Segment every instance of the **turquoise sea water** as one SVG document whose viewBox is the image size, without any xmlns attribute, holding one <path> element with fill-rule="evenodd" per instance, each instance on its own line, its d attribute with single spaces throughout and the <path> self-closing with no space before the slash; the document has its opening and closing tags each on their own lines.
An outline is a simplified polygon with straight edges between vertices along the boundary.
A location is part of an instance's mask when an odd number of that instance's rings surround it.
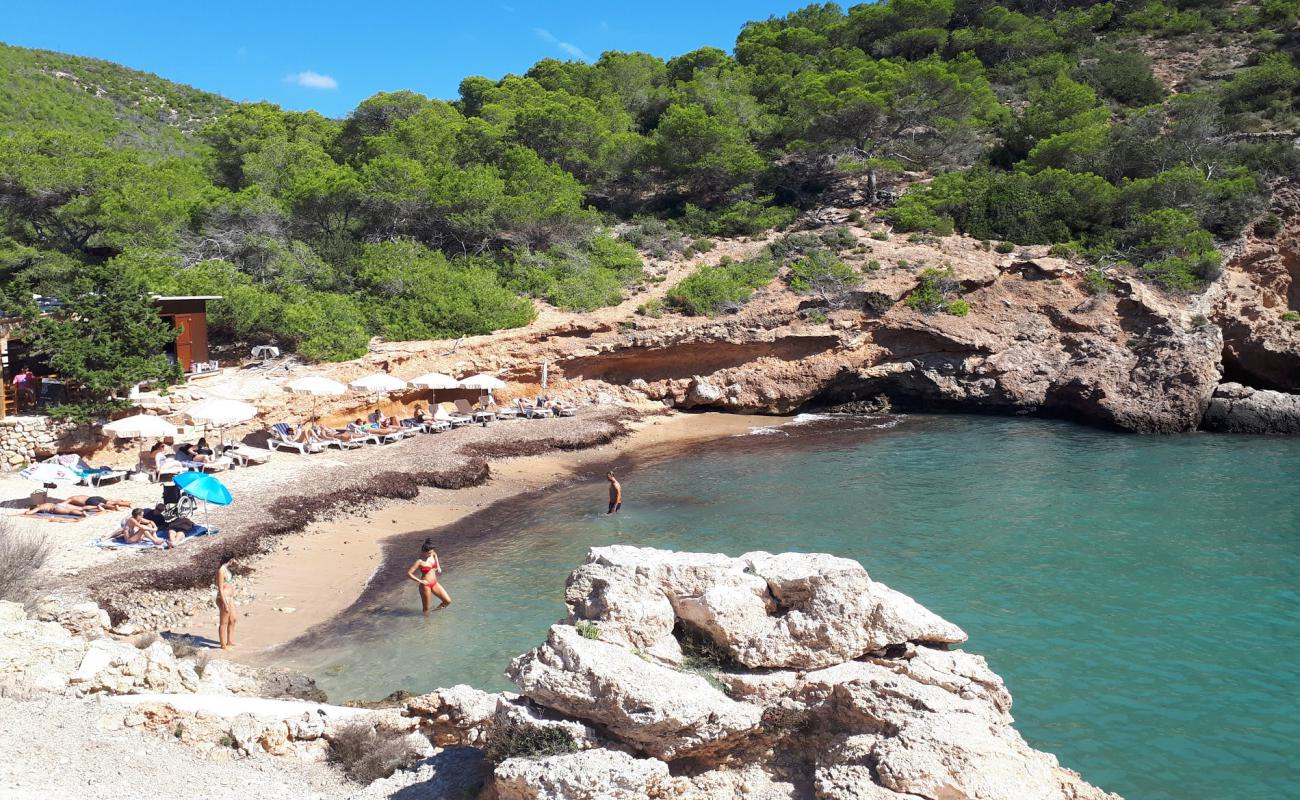
<svg viewBox="0 0 1300 800">
<path fill-rule="evenodd" d="M 414 586 L 389 573 L 344 619 L 291 650 L 292 661 L 316 676 L 333 698 L 380 697 L 397 688 L 421 691 L 464 681 L 486 689 L 507 688 L 500 672 L 511 657 L 541 642 L 548 625 L 561 617 L 564 578 L 593 544 L 624 543 L 735 554 L 754 549 L 824 551 L 859 559 L 872 575 L 967 629 L 967 650 L 985 655 L 1013 692 L 1018 727 L 1027 739 L 1102 787 L 1136 798 L 1191 800 L 1300 797 L 1300 460 L 1300 440 L 1208 435 L 1134 437 L 1041 420 L 911 416 L 899 418 L 818 419 L 696 447 L 687 453 L 653 453 L 624 473 L 626 509 L 614 518 L 603 515 L 606 491 L 601 475 L 528 497 L 439 533 L 453 608 L 421 619 Z"/>
</svg>

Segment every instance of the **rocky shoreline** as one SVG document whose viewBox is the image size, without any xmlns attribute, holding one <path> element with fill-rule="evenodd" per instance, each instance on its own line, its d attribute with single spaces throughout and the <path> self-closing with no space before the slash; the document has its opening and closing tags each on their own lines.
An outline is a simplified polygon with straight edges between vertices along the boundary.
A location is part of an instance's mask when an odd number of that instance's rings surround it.
<svg viewBox="0 0 1300 800">
<path fill-rule="evenodd" d="M 136 731 L 174 740 L 209 760 L 264 765 L 271 761 L 339 762 L 355 776 L 360 768 L 346 755 L 359 736 L 392 759 L 368 787 L 340 785 L 332 796 L 425 798 L 478 797 L 490 800 L 753 797 L 768 800 L 931 798 L 998 800 L 1117 800 L 1025 743 L 1013 726 L 1010 694 L 981 657 L 956 649 L 966 633 L 899 593 L 873 580 L 859 563 L 827 555 L 749 553 L 737 558 L 616 546 L 594 549 L 566 583 L 567 619 L 551 627 L 545 643 L 515 659 L 506 671 L 520 693 L 488 694 L 463 685 L 399 701 L 396 707 L 374 710 L 328 706 L 304 679 L 178 653 L 163 639 L 138 646 L 111 636 L 106 612 L 89 602 L 71 606 L 45 600 L 30 615 L 14 603 L 0 603 L 0 696 L 19 703 L 85 702 L 77 698 L 103 697 L 91 726 L 97 730 Z"/>
</svg>

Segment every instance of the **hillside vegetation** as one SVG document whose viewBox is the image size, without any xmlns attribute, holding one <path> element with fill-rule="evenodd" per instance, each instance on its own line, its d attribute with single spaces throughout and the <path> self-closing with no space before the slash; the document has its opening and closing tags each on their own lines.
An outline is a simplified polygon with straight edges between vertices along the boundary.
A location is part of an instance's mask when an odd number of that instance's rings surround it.
<svg viewBox="0 0 1300 800">
<path fill-rule="evenodd" d="M 465 78 L 451 103 L 404 91 L 376 94 L 340 121 L 260 103 L 237 105 L 101 62 L 10 48 L 0 50 L 7 87 L 0 90 L 0 273 L 14 303 L 32 292 L 64 295 L 89 272 L 132 290 L 222 294 L 212 319 L 216 335 L 239 341 L 275 340 L 315 359 L 345 359 L 363 354 L 370 335 L 405 340 L 483 332 L 529 322 L 534 299 L 583 311 L 619 302 L 644 276 L 636 247 L 659 254 L 683 247 L 683 236 L 748 236 L 786 225 L 844 178 L 857 178 L 894 229 L 1056 245 L 1062 250 L 1136 271 L 1172 291 L 1198 291 L 1219 272 L 1219 246 L 1260 217 L 1273 176 L 1300 172 L 1300 157 L 1290 138 L 1253 135 L 1293 130 L 1300 111 L 1299 0 L 1100 2 L 1085 0 L 892 0 L 845 9 L 825 3 L 743 27 L 732 53 L 705 47 L 666 61 L 643 53 L 605 52 L 594 64 L 541 60 L 523 75 Z M 769 262 L 715 268 L 669 296 L 669 306 L 690 314 L 723 311 L 775 274 Z M 813 253 L 800 262 L 819 280 L 837 275 L 833 260 Z"/>
</svg>

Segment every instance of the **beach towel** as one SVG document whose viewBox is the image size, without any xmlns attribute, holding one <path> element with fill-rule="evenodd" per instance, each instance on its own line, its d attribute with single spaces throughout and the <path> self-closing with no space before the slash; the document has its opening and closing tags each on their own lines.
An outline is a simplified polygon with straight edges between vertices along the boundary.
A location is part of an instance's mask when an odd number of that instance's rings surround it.
<svg viewBox="0 0 1300 800">
<path fill-rule="evenodd" d="M 99 539 L 88 544 L 92 546 L 113 549 L 157 549 L 162 547 L 147 540 L 143 540 L 135 543 L 129 543 L 116 539 Z M 219 533 L 221 529 L 214 527 L 210 528 L 196 524 L 190 531 L 186 532 L 183 541 L 202 536 L 213 536 Z"/>
<path fill-rule="evenodd" d="M 19 515 L 31 518 L 43 519 L 47 521 L 70 523 L 74 523 L 82 521 L 86 517 L 68 514 L 60 514 L 52 512 L 38 512 L 37 514 L 31 515 Z"/>
</svg>

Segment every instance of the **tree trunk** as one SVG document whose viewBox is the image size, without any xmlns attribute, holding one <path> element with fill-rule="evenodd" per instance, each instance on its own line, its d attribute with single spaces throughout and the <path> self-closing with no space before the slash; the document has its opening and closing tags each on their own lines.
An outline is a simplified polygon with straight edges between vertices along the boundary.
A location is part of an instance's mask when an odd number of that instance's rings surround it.
<svg viewBox="0 0 1300 800">
<path fill-rule="evenodd" d="M 867 172 L 867 195 L 868 204 L 873 206 L 876 204 L 878 197 L 877 174 L 875 168 L 870 168 Z"/>
</svg>

